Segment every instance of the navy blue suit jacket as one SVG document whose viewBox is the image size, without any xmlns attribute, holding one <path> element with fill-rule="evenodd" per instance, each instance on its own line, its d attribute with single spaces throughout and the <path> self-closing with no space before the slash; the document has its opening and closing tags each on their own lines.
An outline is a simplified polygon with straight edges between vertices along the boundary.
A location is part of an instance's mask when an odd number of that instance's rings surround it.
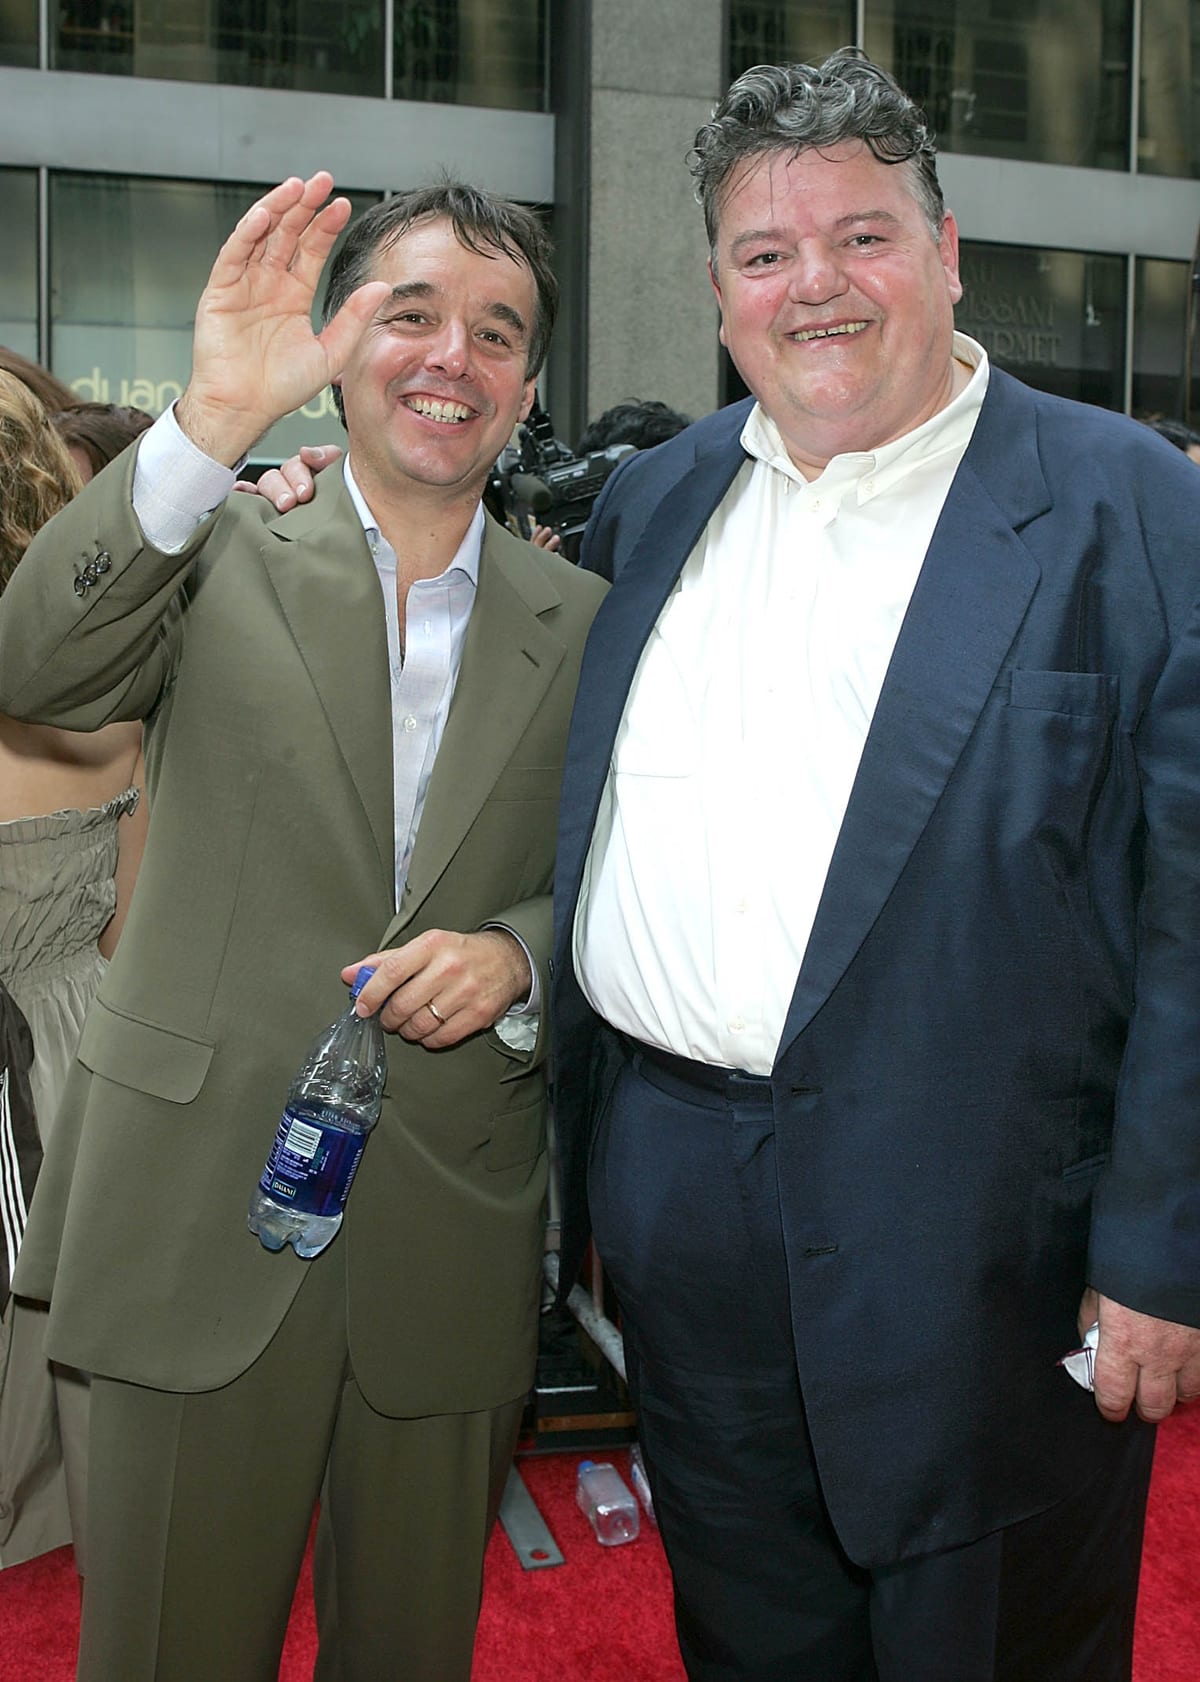
<svg viewBox="0 0 1200 1682">
<path fill-rule="evenodd" d="M 978 425 L 943 508 L 889 667 L 792 999 L 775 1066 L 778 1159 L 798 1365 L 816 1454 L 835 1526 L 851 1557 L 870 1565 L 961 1543 L 1041 1509 L 1083 1481 L 1104 1421 L 1055 1362 L 1077 1339 L 1075 1316 L 1085 1282 L 1144 1312 L 1200 1326 L 1200 472 L 1183 455 L 1127 419 L 1036 393 L 994 369 Z M 564 777 L 557 878 L 555 983 L 556 1114 L 564 1187 L 563 1278 L 570 1282 L 587 1236 L 586 1158 L 604 1088 L 603 1040 L 571 967 L 571 928 L 584 858 L 627 692 L 646 638 L 696 539 L 742 463 L 743 404 L 710 417 L 615 474 L 594 513 L 583 561 L 616 580 L 594 623 L 583 665 Z"/>
</svg>

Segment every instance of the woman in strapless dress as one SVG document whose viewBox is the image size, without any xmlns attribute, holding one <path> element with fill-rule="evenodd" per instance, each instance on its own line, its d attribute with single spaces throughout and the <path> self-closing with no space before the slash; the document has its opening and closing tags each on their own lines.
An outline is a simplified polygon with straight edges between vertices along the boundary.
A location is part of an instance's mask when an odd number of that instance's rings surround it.
<svg viewBox="0 0 1200 1682">
<path fill-rule="evenodd" d="M 37 1125 L 43 1144 L 53 1132 L 58 1102 L 86 1014 L 118 936 L 140 855 L 146 819 L 142 782 L 140 724 L 119 722 L 87 735 L 0 717 L 0 977 L 28 1023 L 35 1047 L 31 1081 Z M 11 1298 L 0 1323 L 0 1567 L 74 1541 L 81 1572 L 87 1429 L 87 1376 L 48 1363 L 43 1352 L 46 1306 Z M 0 370 L 0 591 L 11 576 L 35 530 L 79 489 L 79 473 L 34 395 L 19 381 Z"/>
</svg>

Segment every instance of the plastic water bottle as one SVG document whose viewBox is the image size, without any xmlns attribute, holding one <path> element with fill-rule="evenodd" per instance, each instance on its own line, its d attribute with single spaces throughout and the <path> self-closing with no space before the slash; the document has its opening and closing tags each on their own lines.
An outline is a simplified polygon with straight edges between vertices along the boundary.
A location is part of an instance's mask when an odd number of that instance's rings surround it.
<svg viewBox="0 0 1200 1682">
<path fill-rule="evenodd" d="M 640 1445 L 634 1442 L 630 1451 L 630 1482 L 648 1518 L 653 1524 L 657 1525 L 652 1495 Z"/>
<path fill-rule="evenodd" d="M 375 969 L 365 965 L 356 973 L 347 1010 L 319 1037 L 289 1087 L 285 1107 L 268 1160 L 250 1201 L 248 1225 L 265 1247 L 276 1252 L 289 1242 L 298 1256 L 309 1259 L 323 1250 L 341 1227 L 346 1199 L 369 1132 L 379 1118 L 387 1070 L 383 1030 L 376 1014 L 362 1019 L 355 1014 L 353 1003 Z"/>
<path fill-rule="evenodd" d="M 637 1501 L 612 1464 L 586 1460 L 579 1463 L 577 1479 L 577 1503 L 590 1521 L 598 1541 L 606 1547 L 635 1540 L 639 1533 L 639 1514 Z"/>
</svg>

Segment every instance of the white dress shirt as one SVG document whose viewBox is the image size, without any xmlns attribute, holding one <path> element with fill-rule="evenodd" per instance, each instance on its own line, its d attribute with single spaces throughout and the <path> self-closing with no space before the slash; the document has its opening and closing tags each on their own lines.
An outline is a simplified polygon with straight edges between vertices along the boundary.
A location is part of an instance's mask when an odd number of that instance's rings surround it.
<svg viewBox="0 0 1200 1682">
<path fill-rule="evenodd" d="M 382 588 L 386 618 L 392 700 L 395 857 L 395 904 L 399 907 L 432 771 L 444 731 L 461 664 L 463 648 L 476 593 L 484 524 L 482 506 L 478 507 L 458 551 L 446 570 L 435 578 L 414 580 L 407 591 L 403 656 L 398 622 L 397 555 L 379 528 L 356 483 L 348 456 L 343 466 L 346 483 L 368 541 Z"/>
<path fill-rule="evenodd" d="M 794 468 L 774 422 L 756 404 L 740 437 L 749 455 L 695 547 L 647 642 L 626 703 L 584 872 L 574 928 L 574 962 L 584 993 L 602 1018 L 632 1037 L 693 1060 L 769 1074 L 886 670 L 937 520 L 970 438 L 986 391 L 989 364 L 981 346 L 957 333 L 953 353 L 974 371 L 964 390 L 922 426 L 873 452 L 838 455 L 810 483 Z"/>
</svg>

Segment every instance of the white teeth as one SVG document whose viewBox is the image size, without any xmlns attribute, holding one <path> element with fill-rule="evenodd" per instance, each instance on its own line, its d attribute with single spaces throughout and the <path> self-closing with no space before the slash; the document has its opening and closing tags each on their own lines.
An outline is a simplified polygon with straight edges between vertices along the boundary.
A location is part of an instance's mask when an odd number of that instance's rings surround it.
<svg viewBox="0 0 1200 1682">
<path fill-rule="evenodd" d="M 405 399 L 407 407 L 429 418 L 443 422 L 455 422 L 467 419 L 472 412 L 467 406 L 449 401 L 419 397 Z"/>
<path fill-rule="evenodd" d="M 866 329 L 868 323 L 864 321 L 850 323 L 825 329 L 800 330 L 791 335 L 797 342 L 804 342 L 833 336 L 854 335 Z"/>
</svg>

